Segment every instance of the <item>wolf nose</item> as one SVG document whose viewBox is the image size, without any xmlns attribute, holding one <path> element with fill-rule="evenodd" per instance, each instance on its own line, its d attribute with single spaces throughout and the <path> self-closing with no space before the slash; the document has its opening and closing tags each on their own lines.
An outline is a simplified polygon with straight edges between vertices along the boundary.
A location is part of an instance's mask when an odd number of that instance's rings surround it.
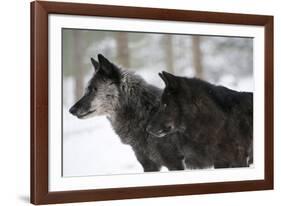
<svg viewBox="0 0 281 206">
<path fill-rule="evenodd" d="M 170 125 L 166 125 L 164 129 L 166 131 L 170 131 L 172 128 L 172 126 Z"/>
<path fill-rule="evenodd" d="M 77 108 L 73 106 L 73 108 L 72 106 L 69 110 L 69 112 L 74 115 L 77 113 Z"/>
</svg>

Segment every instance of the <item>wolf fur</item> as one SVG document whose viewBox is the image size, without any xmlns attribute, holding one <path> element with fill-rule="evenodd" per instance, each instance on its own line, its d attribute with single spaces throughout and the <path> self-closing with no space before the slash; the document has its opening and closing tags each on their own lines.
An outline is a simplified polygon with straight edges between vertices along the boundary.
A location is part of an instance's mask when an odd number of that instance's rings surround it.
<svg viewBox="0 0 281 206">
<path fill-rule="evenodd" d="M 106 115 L 114 130 L 118 135 L 123 143 L 131 146 L 138 160 L 142 166 L 145 172 L 152 171 L 159 171 L 162 166 L 166 167 L 170 170 L 180 170 L 184 169 L 183 159 L 183 155 L 180 151 L 177 142 L 176 134 L 168 135 L 162 139 L 157 139 L 147 132 L 146 128 L 150 118 L 156 112 L 159 105 L 162 91 L 158 88 L 147 83 L 139 76 L 116 66 L 99 53 L 98 58 L 98 62 L 92 58 L 92 63 L 95 69 L 95 73 L 91 79 L 84 95 L 70 110 L 71 113 L 79 118 L 83 119 L 98 115 Z M 110 145 L 105 149 L 110 150 Z"/>
<path fill-rule="evenodd" d="M 148 131 L 156 137 L 160 138 L 174 133 L 178 133 L 178 140 L 185 157 L 185 163 L 188 168 L 204 168 L 213 166 L 216 168 L 241 167 L 248 167 L 253 161 L 253 94 L 248 92 L 239 92 L 220 86 L 216 86 L 196 78 L 188 78 L 175 76 L 167 72 L 159 73 L 166 85 L 161 100 L 161 104 L 158 111 L 152 119 L 147 128 Z"/>
</svg>

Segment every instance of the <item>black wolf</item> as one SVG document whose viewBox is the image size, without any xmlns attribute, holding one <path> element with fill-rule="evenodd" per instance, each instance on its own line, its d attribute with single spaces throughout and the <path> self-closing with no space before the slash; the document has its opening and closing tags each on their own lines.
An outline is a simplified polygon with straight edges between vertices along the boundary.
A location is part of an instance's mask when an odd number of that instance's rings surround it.
<svg viewBox="0 0 281 206">
<path fill-rule="evenodd" d="M 157 137 L 163 137 L 174 133 L 178 133 L 178 140 L 185 157 L 185 163 L 188 168 L 204 168 L 213 166 L 216 168 L 239 167 L 247 167 L 253 160 L 253 94 L 246 92 L 238 92 L 222 86 L 216 86 L 204 81 L 194 78 L 178 77 L 166 72 L 159 74 L 166 86 L 161 98 L 161 103 L 158 111 L 152 119 L 146 130 Z"/>
<path fill-rule="evenodd" d="M 81 119 L 99 115 L 106 115 L 110 122 L 114 130 L 119 136 L 122 142 L 130 145 L 135 153 L 136 157 L 143 167 L 144 171 L 159 171 L 161 166 L 165 166 L 170 170 L 184 170 L 183 156 L 180 152 L 175 140 L 175 134 L 167 135 L 163 140 L 154 138 L 146 130 L 150 117 L 154 114 L 160 104 L 161 90 L 147 83 L 140 77 L 128 71 L 123 70 L 112 63 L 99 53 L 98 58 L 98 62 L 92 58 L 91 60 L 96 72 L 91 79 L 84 95 L 70 110 L 71 113 Z M 105 149 L 110 150 L 110 145 Z"/>
</svg>

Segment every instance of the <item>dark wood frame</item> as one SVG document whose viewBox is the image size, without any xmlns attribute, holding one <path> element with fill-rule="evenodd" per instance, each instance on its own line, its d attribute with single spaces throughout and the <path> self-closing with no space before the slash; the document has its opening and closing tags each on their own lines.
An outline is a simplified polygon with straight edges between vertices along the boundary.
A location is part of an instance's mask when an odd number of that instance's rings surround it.
<svg viewBox="0 0 281 206">
<path fill-rule="evenodd" d="M 147 8 L 128 7 L 70 3 L 48 2 L 35 1 L 31 3 L 31 203 L 36 204 L 61 203 L 100 200 L 109 200 L 131 198 L 155 197 L 196 194 L 228 192 L 260 190 L 273 189 L 273 85 L 273 16 L 208 12 Z M 265 30 L 265 77 L 264 81 L 265 91 L 265 171 L 265 180 L 259 180 L 209 183 L 177 185 L 155 186 L 124 188 L 68 191 L 52 192 L 48 191 L 48 14 L 63 14 L 128 18 L 179 21 L 232 24 L 264 26 Z"/>
</svg>

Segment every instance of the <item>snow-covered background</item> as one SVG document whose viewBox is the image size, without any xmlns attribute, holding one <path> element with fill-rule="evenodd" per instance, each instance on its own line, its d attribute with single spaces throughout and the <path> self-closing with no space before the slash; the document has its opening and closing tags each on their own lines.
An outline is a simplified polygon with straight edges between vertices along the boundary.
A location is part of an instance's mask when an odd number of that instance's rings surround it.
<svg viewBox="0 0 281 206">
<path fill-rule="evenodd" d="M 118 137 L 111 128 L 110 124 L 105 117 L 96 117 L 84 120 L 80 120 L 73 116 L 68 112 L 69 108 L 83 95 L 83 90 L 94 71 L 90 63 L 90 57 L 96 58 L 98 53 L 101 53 L 111 60 L 124 68 L 132 70 L 143 77 L 146 81 L 159 87 L 163 88 L 164 86 L 157 73 L 164 70 L 182 76 L 195 76 L 216 84 L 220 84 L 239 91 L 253 91 L 253 40 L 250 38 L 228 37 L 201 36 L 181 35 L 170 35 L 143 33 L 135 33 L 100 31 L 79 30 L 63 29 L 63 36 L 63 138 L 63 176 L 78 176 L 101 175 L 132 173 L 138 173 L 142 172 L 142 168 L 136 159 L 134 154 L 130 146 L 122 144 Z"/>
</svg>

